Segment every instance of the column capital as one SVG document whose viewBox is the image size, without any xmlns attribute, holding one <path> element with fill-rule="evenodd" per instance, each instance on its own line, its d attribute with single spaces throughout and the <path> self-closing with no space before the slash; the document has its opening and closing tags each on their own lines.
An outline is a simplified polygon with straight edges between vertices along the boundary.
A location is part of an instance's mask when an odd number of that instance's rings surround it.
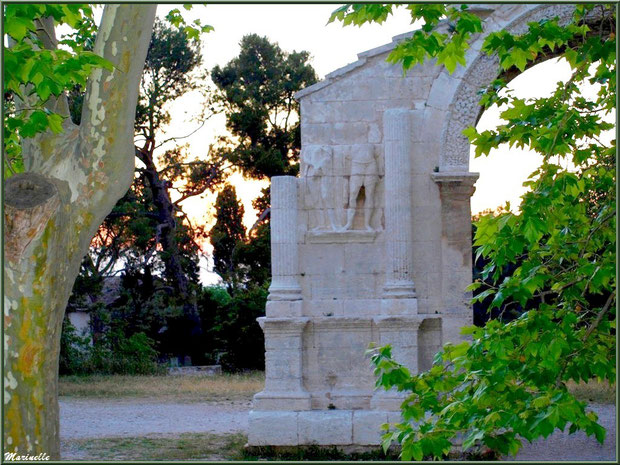
<svg viewBox="0 0 620 465">
<path fill-rule="evenodd" d="M 435 172 L 430 174 L 434 182 L 438 184 L 440 188 L 440 192 L 442 197 L 448 196 L 450 198 L 466 200 L 470 198 L 475 191 L 475 183 L 479 177 L 479 173 L 471 172 Z"/>
<path fill-rule="evenodd" d="M 260 317 L 256 319 L 265 333 L 270 332 L 281 334 L 301 334 L 308 323 L 310 319 L 306 317 L 296 318 L 278 318 Z"/>
</svg>

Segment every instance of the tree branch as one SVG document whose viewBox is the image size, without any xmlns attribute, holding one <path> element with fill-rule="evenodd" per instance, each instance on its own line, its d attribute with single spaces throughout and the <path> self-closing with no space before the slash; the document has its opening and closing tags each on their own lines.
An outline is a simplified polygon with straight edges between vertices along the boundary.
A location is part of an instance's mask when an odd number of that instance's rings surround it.
<svg viewBox="0 0 620 465">
<path fill-rule="evenodd" d="M 166 143 L 171 141 L 175 141 L 183 139 L 190 137 L 203 127 L 208 119 L 211 117 L 209 116 L 194 130 L 188 134 L 184 136 L 172 137 L 166 139 L 156 146 L 155 145 L 155 149 L 159 148 L 160 147 Z"/>
</svg>

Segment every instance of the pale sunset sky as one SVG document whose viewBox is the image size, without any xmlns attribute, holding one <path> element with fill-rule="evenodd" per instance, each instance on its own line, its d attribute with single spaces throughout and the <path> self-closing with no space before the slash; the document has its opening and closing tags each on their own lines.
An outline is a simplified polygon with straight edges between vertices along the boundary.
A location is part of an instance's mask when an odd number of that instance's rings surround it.
<svg viewBox="0 0 620 465">
<path fill-rule="evenodd" d="M 215 65 L 223 66 L 239 54 L 239 41 L 245 34 L 254 33 L 267 37 L 273 42 L 277 42 L 284 51 L 310 51 L 312 64 L 321 80 L 328 73 L 357 60 L 357 53 L 391 42 L 392 37 L 414 29 L 406 10 L 400 9 L 382 25 L 344 26 L 338 22 L 326 25 L 330 15 L 341 3 L 300 5 L 280 4 L 221 4 L 195 5 L 191 11 L 185 12 L 179 3 L 177 6 L 188 20 L 200 18 L 203 24 L 210 24 L 216 30 L 203 36 L 203 69 L 210 71 Z M 494 209 L 509 200 L 514 211 L 524 190 L 522 184 L 539 163 L 537 155 L 520 150 L 507 148 L 485 157 L 470 160 L 470 171 L 480 173 L 472 203 L 472 214 L 489 208 Z M 511 82 L 518 96 L 541 97 L 550 93 L 558 81 L 568 79 L 570 67 L 550 61 L 533 68 Z M 187 94 L 171 106 L 172 122 L 164 137 L 188 134 L 198 125 L 190 119 L 199 111 L 200 97 L 196 94 Z M 214 143 L 217 136 L 225 133 L 225 115 L 216 115 L 200 130 L 183 142 L 189 142 L 191 156 L 202 158 L 206 156 L 210 144 Z M 246 211 L 244 221 L 248 230 L 257 218 L 250 204 L 267 182 L 245 180 L 239 173 L 228 179 L 235 187 Z M 216 193 L 184 201 L 184 208 L 193 218 L 193 222 L 204 224 L 210 229 L 214 223 L 213 210 Z M 483 114 L 478 129 L 491 128 L 500 123 L 499 112 L 490 110 Z M 209 271 L 210 263 L 203 259 L 201 277 L 204 284 L 217 282 L 217 276 Z M 158 7 L 158 15 L 162 17 L 176 5 L 165 4 Z"/>
</svg>

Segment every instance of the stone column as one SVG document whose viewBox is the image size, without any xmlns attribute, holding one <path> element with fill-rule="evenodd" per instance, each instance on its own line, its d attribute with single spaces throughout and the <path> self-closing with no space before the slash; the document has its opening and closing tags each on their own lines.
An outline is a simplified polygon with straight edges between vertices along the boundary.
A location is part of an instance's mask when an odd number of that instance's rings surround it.
<svg viewBox="0 0 620 465">
<path fill-rule="evenodd" d="M 385 233 L 386 255 L 386 280 L 384 288 L 384 313 L 392 314 L 417 313 L 417 302 L 413 278 L 412 253 L 413 231 L 412 220 L 412 170 L 411 166 L 412 148 L 412 111 L 405 109 L 390 109 L 385 111 L 383 117 L 385 148 Z M 392 302 L 393 299 L 404 300 L 400 302 Z"/>
<path fill-rule="evenodd" d="M 256 410 L 309 410 L 311 406 L 310 394 L 303 387 L 302 357 L 303 345 L 302 337 L 304 329 L 309 322 L 309 318 L 263 318 L 258 319 L 259 323 L 265 334 L 265 387 L 263 391 L 255 395 L 253 407 Z"/>
<path fill-rule="evenodd" d="M 272 279 L 266 309 L 266 317 L 257 319 L 265 335 L 265 374 L 266 378 L 264 390 L 254 396 L 254 409 L 260 411 L 285 410 L 293 411 L 310 409 L 310 394 L 303 388 L 302 375 L 303 332 L 309 318 L 301 318 L 302 308 L 301 288 L 299 282 L 297 217 L 298 205 L 298 179 L 291 176 L 272 177 L 271 192 L 271 235 Z"/>
<path fill-rule="evenodd" d="M 450 342 L 457 342 L 463 339 L 460 333 L 460 327 L 473 324 L 473 313 L 470 303 L 472 293 L 464 290 L 472 283 L 472 231 L 470 199 L 475 190 L 474 184 L 479 177 L 478 173 L 463 172 L 459 173 L 454 172 L 440 173 L 432 173 L 433 180 L 439 185 L 442 208 L 442 254 L 441 258 L 443 311 L 442 320 L 443 343 Z"/>
<path fill-rule="evenodd" d="M 271 179 L 271 241 L 272 281 L 269 290 L 268 300 L 277 301 L 292 301 L 301 299 L 301 288 L 299 284 L 299 276 L 298 255 L 299 251 L 297 234 L 298 226 L 297 222 L 298 202 L 298 179 L 291 176 L 278 176 Z"/>
<path fill-rule="evenodd" d="M 412 374 L 418 373 L 418 330 L 423 317 L 422 315 L 414 315 L 412 316 L 385 316 L 375 317 L 373 321 L 379 337 L 379 344 L 382 346 L 389 344 L 392 346 L 392 355 L 394 360 L 408 368 Z M 373 394 L 371 401 L 371 408 L 375 410 L 394 411 L 400 410 L 400 406 L 406 395 L 405 393 L 399 392 L 394 389 L 387 391 L 383 389 L 378 389 Z"/>
</svg>

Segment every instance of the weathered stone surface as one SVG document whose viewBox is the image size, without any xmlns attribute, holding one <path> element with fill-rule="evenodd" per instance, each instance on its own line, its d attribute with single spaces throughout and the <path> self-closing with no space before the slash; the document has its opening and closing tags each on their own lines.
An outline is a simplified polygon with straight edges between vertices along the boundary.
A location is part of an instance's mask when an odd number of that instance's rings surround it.
<svg viewBox="0 0 620 465">
<path fill-rule="evenodd" d="M 353 444 L 362 445 L 375 445 L 381 443 L 381 426 L 388 422 L 388 415 L 386 411 L 366 411 L 358 410 L 353 412 Z"/>
<path fill-rule="evenodd" d="M 327 410 L 329 411 L 308 411 L 299 416 L 298 422 L 299 444 L 306 445 L 316 444 L 319 445 L 347 445 L 353 443 L 352 438 L 353 431 L 352 424 L 353 411 L 347 411 Z"/>
<path fill-rule="evenodd" d="M 298 412 L 262 411 L 252 410 L 249 415 L 248 443 L 257 446 L 264 446 L 269 445 L 274 446 L 298 444 L 297 418 Z"/>
<path fill-rule="evenodd" d="M 497 5 L 477 12 L 486 21 L 485 33 L 473 36 L 467 64 L 451 74 L 431 60 L 404 73 L 400 67 L 384 61 L 396 44 L 412 33 L 395 37 L 391 43 L 359 54 L 358 61 L 327 75 L 325 80 L 297 93 L 301 106 L 301 157 L 300 178 L 278 177 L 272 178 L 272 282 L 265 318 L 260 319 L 266 338 L 266 381 L 264 391 L 256 395 L 250 427 L 249 445 L 379 445 L 379 424 L 398 421 L 402 393 L 375 391 L 373 369 L 365 352 L 371 342 L 392 345 L 394 357 L 415 373 L 430 368 L 434 355 L 444 342 L 459 342 L 461 326 L 471 324 L 470 294 L 464 290 L 471 282 L 471 223 L 470 200 L 478 174 L 468 172 L 469 143 L 461 131 L 476 122 L 479 112 L 477 93 L 497 76 L 497 59 L 480 52 L 486 33 L 507 28 L 517 31 L 530 21 L 557 15 L 564 19 L 571 5 Z"/>
</svg>

